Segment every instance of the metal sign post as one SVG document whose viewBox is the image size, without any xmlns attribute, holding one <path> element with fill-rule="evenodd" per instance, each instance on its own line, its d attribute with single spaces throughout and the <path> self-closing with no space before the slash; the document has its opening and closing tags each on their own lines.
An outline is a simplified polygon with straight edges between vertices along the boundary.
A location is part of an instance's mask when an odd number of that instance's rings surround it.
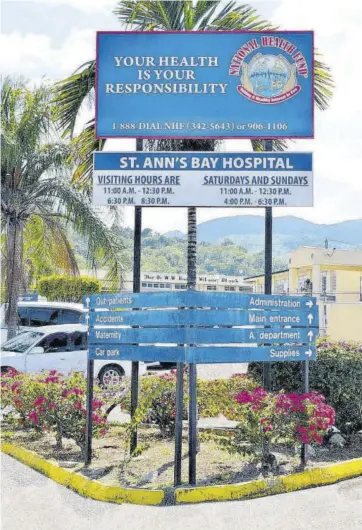
<svg viewBox="0 0 362 530">
<path fill-rule="evenodd" d="M 91 463 L 92 457 L 92 418 L 93 406 L 92 408 L 93 400 L 94 362 L 94 360 L 89 357 L 87 361 L 87 384 L 86 407 L 86 445 L 85 464 L 87 465 Z"/>
<path fill-rule="evenodd" d="M 303 388 L 305 393 L 309 393 L 309 360 L 305 360 L 303 363 Z M 308 458 L 308 445 L 303 443 L 302 442 L 301 453 L 301 465 L 304 466 L 307 464 Z"/>
<path fill-rule="evenodd" d="M 190 363 L 189 366 L 189 484 L 196 485 L 196 465 L 197 443 L 197 367 L 196 363 Z M 196 290 L 196 265 L 197 231 L 196 208 L 188 208 L 188 234 L 187 279 L 187 286 L 188 290 Z"/>
<path fill-rule="evenodd" d="M 269 295 L 272 294 L 272 225 L 273 221 L 272 212 L 272 207 L 266 207 L 265 210 L 265 284 L 264 293 Z M 269 363 L 264 363 L 263 368 L 263 384 L 265 389 L 269 391 L 271 390 L 271 367 Z M 273 151 L 273 146 L 272 141 L 266 139 L 263 143 L 264 151 Z"/>
<path fill-rule="evenodd" d="M 135 207 L 134 228 L 134 246 L 133 269 L 133 293 L 140 293 L 141 281 L 141 261 L 142 229 L 142 209 L 139 205 Z M 131 421 L 133 420 L 138 406 L 139 384 L 139 361 L 132 361 L 131 376 Z M 135 426 L 132 430 L 130 442 L 130 455 L 137 449 L 137 429 Z M 136 148 L 138 152 L 143 150 L 143 140 L 136 140 Z"/>
<path fill-rule="evenodd" d="M 184 384 L 183 380 L 184 362 L 177 362 L 176 389 L 176 407 L 175 430 L 175 444 L 174 467 L 174 485 L 175 487 L 181 484 L 182 460 L 182 431 L 183 409 L 183 400 Z"/>
</svg>

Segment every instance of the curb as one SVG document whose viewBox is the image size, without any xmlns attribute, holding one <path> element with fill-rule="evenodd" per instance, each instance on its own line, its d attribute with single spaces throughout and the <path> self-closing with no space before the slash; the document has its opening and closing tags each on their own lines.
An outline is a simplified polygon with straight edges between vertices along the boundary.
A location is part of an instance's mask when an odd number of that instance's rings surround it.
<svg viewBox="0 0 362 530">
<path fill-rule="evenodd" d="M 164 492 L 161 490 L 147 490 L 116 487 L 103 485 L 96 481 L 88 479 L 77 473 L 62 468 L 55 463 L 42 458 L 35 453 L 4 441 L 1 445 L 2 451 L 43 474 L 57 483 L 62 485 L 76 492 L 84 497 L 100 501 L 117 503 L 119 504 L 126 503 L 142 505 L 161 505 L 164 499 Z"/>
<path fill-rule="evenodd" d="M 319 486 L 333 484 L 346 479 L 362 476 L 362 457 L 326 467 L 309 470 L 300 473 L 268 479 L 252 481 L 245 483 L 198 487 L 179 487 L 174 490 L 173 504 L 182 504 L 250 499 L 272 495 L 291 492 Z M 122 503 L 157 506 L 165 503 L 165 494 L 164 490 L 147 490 L 116 487 L 103 485 L 97 481 L 91 480 L 75 472 L 62 468 L 55 463 L 38 456 L 35 452 L 19 447 L 5 441 L 1 445 L 2 451 L 43 474 L 54 481 L 76 492 L 83 497 L 105 502 Z"/>
<path fill-rule="evenodd" d="M 241 484 L 234 484 L 213 486 L 186 488 L 179 488 L 175 490 L 175 500 L 176 504 L 197 503 L 211 501 L 222 501 L 248 499 L 296 491 L 313 487 L 331 484 L 350 478 L 357 477 L 362 475 L 362 458 L 360 458 L 322 468 L 318 468 L 282 477 L 277 477 L 267 480 L 257 480 Z"/>
</svg>

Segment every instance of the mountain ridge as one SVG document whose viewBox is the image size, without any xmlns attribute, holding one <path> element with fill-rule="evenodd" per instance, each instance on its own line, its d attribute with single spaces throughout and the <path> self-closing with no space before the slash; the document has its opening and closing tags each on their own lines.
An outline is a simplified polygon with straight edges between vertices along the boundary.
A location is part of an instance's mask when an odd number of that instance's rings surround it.
<svg viewBox="0 0 362 530">
<path fill-rule="evenodd" d="M 316 223 L 294 216 L 284 216 L 273 219 L 273 250 L 275 254 L 284 254 L 291 251 L 300 246 L 315 246 L 320 247 L 324 246 L 327 238 L 329 248 L 337 247 L 345 249 L 362 248 L 362 219 L 349 220 L 330 224 Z M 256 215 L 242 215 L 231 217 L 224 217 L 200 223 L 197 228 L 198 242 L 219 243 L 226 239 L 230 239 L 235 244 L 242 245 L 254 252 L 262 250 L 264 246 L 264 217 Z M 188 237 L 182 231 L 164 232 L 163 237 L 174 237 L 182 239 Z"/>
</svg>

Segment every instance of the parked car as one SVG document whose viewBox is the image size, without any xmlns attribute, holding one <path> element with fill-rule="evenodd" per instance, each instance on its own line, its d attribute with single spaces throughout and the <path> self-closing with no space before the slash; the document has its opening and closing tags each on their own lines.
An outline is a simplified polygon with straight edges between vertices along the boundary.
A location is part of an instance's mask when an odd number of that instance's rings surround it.
<svg viewBox="0 0 362 530">
<path fill-rule="evenodd" d="M 18 311 L 19 323 L 18 332 L 22 331 L 29 328 L 62 324 L 73 324 L 82 322 L 82 318 L 87 310 L 80 304 L 66 302 L 26 301 L 22 301 L 18 303 Z M 1 324 L 1 345 L 7 340 L 7 328 L 5 325 L 5 303 L 1 308 L 0 320 Z"/>
<path fill-rule="evenodd" d="M 72 371 L 80 371 L 86 373 L 87 367 L 87 326 L 79 324 L 65 324 L 67 325 L 46 326 L 24 331 L 2 345 L 1 366 L 1 372 L 5 371 L 10 367 L 25 373 L 38 373 L 42 371 L 49 371 L 54 369 L 62 373 L 67 374 Z M 131 376 L 131 361 L 103 360 L 94 360 L 94 373 L 102 385 L 107 386 L 116 385 L 123 376 Z M 140 376 L 146 372 L 146 363 L 139 363 Z"/>
</svg>

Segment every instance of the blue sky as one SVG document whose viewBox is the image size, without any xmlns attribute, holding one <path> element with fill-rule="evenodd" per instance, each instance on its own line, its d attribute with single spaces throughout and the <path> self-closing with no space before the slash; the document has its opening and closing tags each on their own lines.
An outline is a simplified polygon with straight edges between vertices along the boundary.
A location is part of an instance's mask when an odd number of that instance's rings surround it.
<svg viewBox="0 0 362 530">
<path fill-rule="evenodd" d="M 287 208 L 273 209 L 276 216 L 290 214 L 320 223 L 330 223 L 362 217 L 362 99 L 360 95 L 362 83 L 360 34 L 362 26 L 362 2 L 358 0 L 345 0 L 341 3 L 334 0 L 269 0 L 250 2 L 262 16 L 279 25 L 281 29 L 314 29 L 317 48 L 323 53 L 324 60 L 332 69 L 336 84 L 336 89 L 329 111 L 316 113 L 316 136 L 314 140 L 300 140 L 290 144 L 290 150 L 314 151 L 315 206 L 311 208 Z M 2 31 L 0 42 L 2 52 L 0 66 L 3 74 L 22 74 L 32 83 L 39 83 L 42 79 L 55 80 L 68 76 L 80 65 L 95 56 L 95 31 L 123 29 L 111 11 L 117 3 L 113 0 L 2 0 Z M 186 230 L 186 214 L 184 209 L 165 209 L 144 209 L 144 225 L 162 232 L 173 229 Z M 244 214 L 262 214 L 261 210 L 239 209 L 199 209 L 198 214 L 199 222 L 212 218 Z M 110 140 L 107 144 L 107 150 L 135 150 L 135 142 L 131 140 Z M 246 151 L 251 149 L 248 141 L 225 141 L 221 149 L 227 151 Z M 93 108 L 85 108 L 78 125 L 79 129 L 93 112 Z M 125 223 L 133 225 L 133 207 L 124 211 Z"/>
</svg>

